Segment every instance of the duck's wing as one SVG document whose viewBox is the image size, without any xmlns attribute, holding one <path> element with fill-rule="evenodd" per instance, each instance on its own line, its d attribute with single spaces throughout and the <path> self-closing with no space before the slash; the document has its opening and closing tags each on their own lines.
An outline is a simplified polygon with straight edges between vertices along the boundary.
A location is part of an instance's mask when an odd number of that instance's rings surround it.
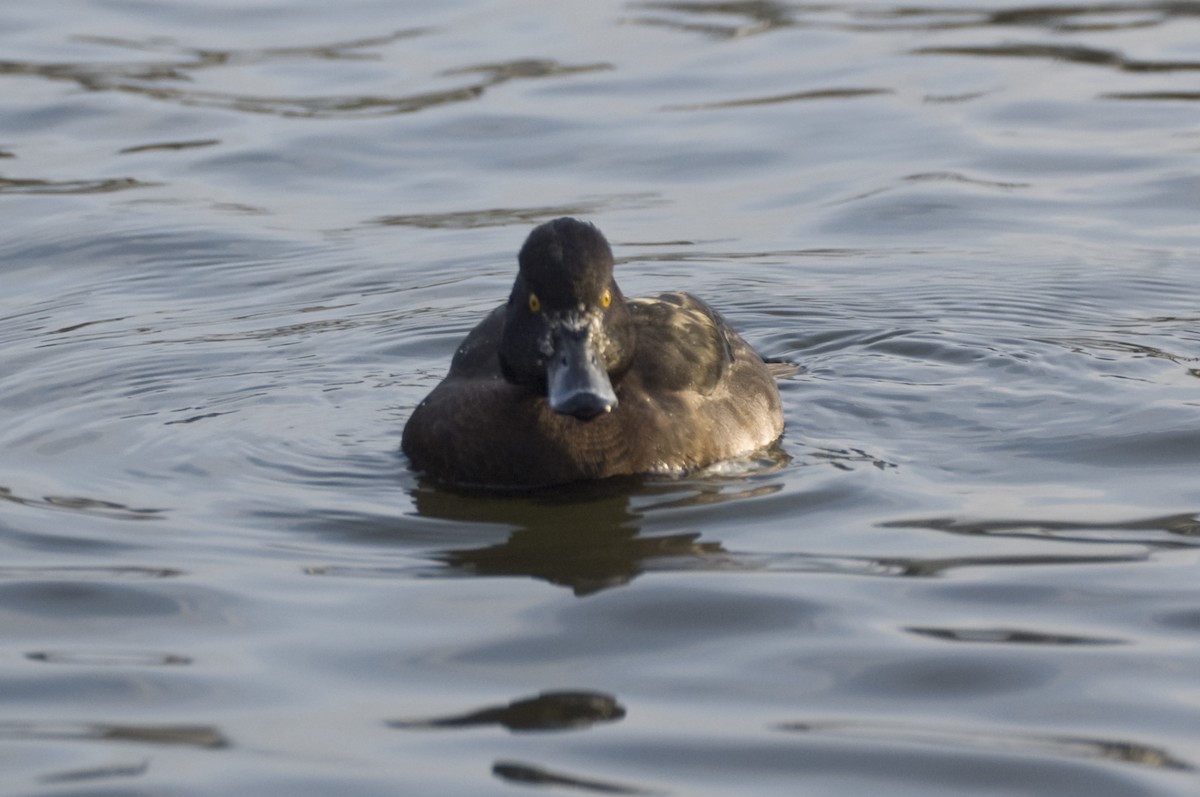
<svg viewBox="0 0 1200 797">
<path fill-rule="evenodd" d="M 652 298 L 630 300 L 629 305 L 637 330 L 637 353 L 634 366 L 648 390 L 694 391 L 706 396 L 715 389 L 730 367 L 734 356 L 728 324 L 714 309 L 695 297 L 685 293 L 668 293 Z"/>
</svg>

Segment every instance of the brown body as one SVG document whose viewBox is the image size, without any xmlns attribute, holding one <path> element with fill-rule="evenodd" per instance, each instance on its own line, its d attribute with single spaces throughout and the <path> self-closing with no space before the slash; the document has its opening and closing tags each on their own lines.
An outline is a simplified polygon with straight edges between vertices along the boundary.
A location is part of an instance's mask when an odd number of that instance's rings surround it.
<svg viewBox="0 0 1200 797">
<path fill-rule="evenodd" d="M 510 302 L 496 309 L 468 335 L 455 353 L 448 375 L 414 411 L 404 431 L 402 445 L 414 468 L 439 481 L 478 486 L 537 486 L 622 475 L 684 471 L 752 452 L 777 440 L 784 428 L 779 393 L 766 364 L 720 316 L 702 302 L 686 294 L 668 294 L 652 299 L 625 300 L 611 283 L 621 312 L 604 315 L 620 321 L 622 347 L 634 347 L 609 374 L 616 403 L 586 420 L 553 410 L 544 383 L 516 384 L 510 377 L 519 368 L 502 366 L 501 346 L 512 345 L 504 331 L 514 313 L 525 312 L 526 294 L 516 289 Z M 536 358 L 539 367 L 553 355 Z"/>
</svg>

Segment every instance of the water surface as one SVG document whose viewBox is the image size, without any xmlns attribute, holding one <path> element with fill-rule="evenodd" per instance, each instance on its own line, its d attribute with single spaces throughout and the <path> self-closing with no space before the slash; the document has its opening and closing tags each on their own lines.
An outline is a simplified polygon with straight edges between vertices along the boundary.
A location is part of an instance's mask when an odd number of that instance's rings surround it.
<svg viewBox="0 0 1200 797">
<path fill-rule="evenodd" d="M 71 0 L 0 11 L 0 275 L 0 701 L 0 768 L 9 794 L 631 794 L 1192 795 L 1200 783 L 1200 587 L 1200 360 L 1198 251 L 1200 7 L 1187 3 L 901 5 L 666 2 L 240 3 Z M 788 429 L 777 451 L 685 478 L 620 481 L 518 497 L 450 494 L 411 475 L 397 445 L 410 410 L 442 376 L 458 340 L 509 291 L 518 247 L 533 224 L 566 213 L 595 221 L 613 242 L 627 295 L 686 289 L 714 303 L 764 355 L 796 364 L 781 380 Z"/>
</svg>

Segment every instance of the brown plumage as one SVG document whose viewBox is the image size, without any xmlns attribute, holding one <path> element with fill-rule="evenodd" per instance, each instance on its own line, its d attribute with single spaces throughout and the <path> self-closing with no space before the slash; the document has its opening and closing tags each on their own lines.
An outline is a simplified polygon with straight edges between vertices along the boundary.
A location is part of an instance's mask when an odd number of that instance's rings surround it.
<svg viewBox="0 0 1200 797">
<path fill-rule="evenodd" d="M 508 302 L 490 313 L 460 344 L 445 378 L 416 408 L 404 430 L 402 447 L 414 468 L 438 481 L 465 486 L 528 487 L 621 475 L 684 471 L 750 453 L 775 441 L 784 428 L 779 393 L 764 361 L 713 309 L 689 294 L 673 293 L 650 299 L 625 300 L 612 277 L 613 258 L 607 243 L 594 226 L 565 217 L 538 226 L 519 253 L 520 270 Z"/>
</svg>

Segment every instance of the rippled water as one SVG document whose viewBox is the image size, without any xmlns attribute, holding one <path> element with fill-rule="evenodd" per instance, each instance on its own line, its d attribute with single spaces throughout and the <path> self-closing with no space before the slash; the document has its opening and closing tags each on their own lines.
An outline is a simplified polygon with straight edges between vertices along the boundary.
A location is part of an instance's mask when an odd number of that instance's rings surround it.
<svg viewBox="0 0 1200 797">
<path fill-rule="evenodd" d="M 164 2 L 69 0 L 0 10 L 0 612 L 0 766 L 7 795 L 631 793 L 635 794 L 1188 795 L 1200 790 L 1200 325 L 1200 116 L 1200 5 L 1191 2 L 1076 4 L 797 4 L 766 2 Z M 585 485 L 520 498 L 446 493 L 417 481 L 396 449 L 410 409 L 440 378 L 459 339 L 510 287 L 516 250 L 533 223 L 567 213 L 594 220 L 612 239 L 627 295 L 686 289 L 710 300 L 766 355 L 796 364 L 781 382 L 788 428 L 779 451 L 690 477 Z"/>
</svg>

